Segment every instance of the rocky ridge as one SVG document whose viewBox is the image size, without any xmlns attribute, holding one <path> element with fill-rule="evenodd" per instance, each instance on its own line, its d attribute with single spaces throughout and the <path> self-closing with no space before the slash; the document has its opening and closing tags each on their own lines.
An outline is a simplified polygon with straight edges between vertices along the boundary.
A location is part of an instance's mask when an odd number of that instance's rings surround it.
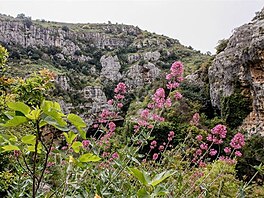
<svg viewBox="0 0 264 198">
<path fill-rule="evenodd" d="M 148 85 L 156 79 L 164 69 L 168 69 L 173 61 L 180 60 L 185 64 L 187 73 L 193 71 L 201 64 L 210 57 L 194 50 L 190 47 L 186 47 L 180 44 L 178 40 L 159 35 L 142 30 L 135 26 L 119 24 L 75 24 L 51 22 L 43 20 L 32 20 L 22 14 L 16 18 L 4 15 L 0 15 L 0 43 L 6 47 L 10 53 L 10 61 L 21 75 L 25 74 L 28 75 L 34 64 L 43 64 L 47 63 L 57 70 L 58 76 L 56 83 L 59 99 L 66 112 L 81 111 L 84 117 L 99 112 L 104 107 L 109 96 L 107 92 L 110 92 L 120 80 L 126 83 L 130 91 Z M 26 64 L 28 69 L 27 73 L 18 70 L 21 65 Z"/>
<path fill-rule="evenodd" d="M 244 120 L 241 126 L 241 128 L 245 129 L 251 132 L 256 132 L 264 134 L 264 59 L 264 8 L 251 22 L 235 29 L 235 31 L 228 41 L 226 48 L 216 56 L 211 67 L 209 68 L 208 72 L 210 87 L 210 94 L 212 105 L 216 108 L 220 109 L 223 113 L 223 100 L 237 93 L 242 95 L 243 97 L 252 101 L 250 107 L 248 107 L 251 111 Z"/>
</svg>

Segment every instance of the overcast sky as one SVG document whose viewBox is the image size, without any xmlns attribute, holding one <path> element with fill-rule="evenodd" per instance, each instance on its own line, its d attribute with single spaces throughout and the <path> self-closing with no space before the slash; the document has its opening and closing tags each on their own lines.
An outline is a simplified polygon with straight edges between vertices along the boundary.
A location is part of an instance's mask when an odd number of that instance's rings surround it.
<svg viewBox="0 0 264 198">
<path fill-rule="evenodd" d="M 177 39 L 183 44 L 205 52 L 210 51 L 214 54 L 218 40 L 230 37 L 234 28 L 249 22 L 255 16 L 255 12 L 260 11 L 264 5 L 264 0 L 66 0 L 48 0 L 50 1 L 36 0 L 27 1 L 21 0 L 0 0 L 0 13 L 15 16 L 20 13 L 24 13 L 26 16 L 30 16 L 34 19 L 43 19 L 53 21 L 80 23 L 107 23 L 108 21 L 133 25 L 138 26 L 142 29 L 161 34 Z"/>
</svg>

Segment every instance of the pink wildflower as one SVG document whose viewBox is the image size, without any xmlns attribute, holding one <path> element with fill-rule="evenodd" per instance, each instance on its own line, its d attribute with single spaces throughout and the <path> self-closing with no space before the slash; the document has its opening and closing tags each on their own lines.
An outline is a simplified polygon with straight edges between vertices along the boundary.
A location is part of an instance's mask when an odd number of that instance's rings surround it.
<svg viewBox="0 0 264 198">
<path fill-rule="evenodd" d="M 170 131 L 168 135 L 168 141 L 172 141 L 172 139 L 173 139 L 175 134 L 174 131 Z"/>
<path fill-rule="evenodd" d="M 150 149 L 154 149 L 157 145 L 157 142 L 154 140 L 151 142 Z"/>
<path fill-rule="evenodd" d="M 115 123 L 111 122 L 108 124 L 109 128 L 109 129 L 111 132 L 115 130 L 116 128 L 116 127 Z"/>
<path fill-rule="evenodd" d="M 107 103 L 110 105 L 113 105 L 114 101 L 112 98 L 110 101 L 109 99 Z"/>
<path fill-rule="evenodd" d="M 149 110 L 148 109 L 144 109 L 143 111 L 142 109 L 141 116 L 142 118 L 146 120 L 148 119 L 149 115 Z"/>
<path fill-rule="evenodd" d="M 167 108 L 171 107 L 172 103 L 170 98 L 167 98 L 166 101 L 165 105 Z"/>
<path fill-rule="evenodd" d="M 231 153 L 231 148 L 229 147 L 225 147 L 224 150 L 225 153 L 227 154 Z"/>
<path fill-rule="evenodd" d="M 171 67 L 170 69 L 172 76 L 182 76 L 183 74 L 183 64 L 182 63 L 177 61 L 178 62 L 174 62 Z"/>
<path fill-rule="evenodd" d="M 215 135 L 219 135 L 221 139 L 222 138 L 225 138 L 226 136 L 227 131 L 226 126 L 219 124 L 215 126 L 211 131 L 211 133 Z"/>
<path fill-rule="evenodd" d="M 118 94 L 113 97 L 118 100 L 124 99 L 125 96 L 120 94 Z"/>
<path fill-rule="evenodd" d="M 208 144 L 204 143 L 203 142 L 200 146 L 201 149 L 203 150 L 207 150 L 208 148 Z"/>
<path fill-rule="evenodd" d="M 83 140 L 82 143 L 83 147 L 85 148 L 89 146 L 90 142 L 89 140 Z"/>
<path fill-rule="evenodd" d="M 217 150 L 213 149 L 210 149 L 209 155 L 210 153 L 211 156 L 215 156 L 217 154 Z"/>
<path fill-rule="evenodd" d="M 199 167 L 203 168 L 206 167 L 206 163 L 202 161 L 199 162 Z"/>
<path fill-rule="evenodd" d="M 126 85 L 124 83 L 120 82 L 117 86 L 114 91 L 115 93 L 119 93 L 123 94 L 126 93 Z"/>
<path fill-rule="evenodd" d="M 241 157 L 242 155 L 243 154 L 239 151 L 235 151 L 235 155 L 238 157 Z"/>
<path fill-rule="evenodd" d="M 55 165 L 55 162 L 48 162 L 47 165 L 47 167 L 50 167 Z"/>
<path fill-rule="evenodd" d="M 153 155 L 153 160 L 157 160 L 159 156 L 159 154 L 155 153 Z"/>
<path fill-rule="evenodd" d="M 174 96 L 175 100 L 180 100 L 182 97 L 181 93 L 177 92 L 175 92 Z"/>
<path fill-rule="evenodd" d="M 235 149 L 239 149 L 243 147 L 245 144 L 244 135 L 240 133 L 237 133 L 233 138 L 231 141 L 230 146 Z"/>
<path fill-rule="evenodd" d="M 197 149 L 195 154 L 198 155 L 196 156 L 202 155 L 202 150 L 201 149 Z"/>
<path fill-rule="evenodd" d="M 162 145 L 159 146 L 159 151 L 163 151 L 164 150 L 164 146 Z"/>
<path fill-rule="evenodd" d="M 117 152 L 116 152 L 112 154 L 112 158 L 115 159 L 119 158 L 119 156 Z"/>
<path fill-rule="evenodd" d="M 118 108 L 122 108 L 123 106 L 123 104 L 122 103 L 118 103 L 117 106 Z"/>
<path fill-rule="evenodd" d="M 197 126 L 199 123 L 200 117 L 199 113 L 195 113 L 192 118 L 191 124 L 194 124 L 192 125 Z"/>
<path fill-rule="evenodd" d="M 64 146 L 60 149 L 63 150 L 67 150 L 68 148 L 68 146 Z"/>
<path fill-rule="evenodd" d="M 171 75 L 173 74 L 167 74 L 166 76 L 166 80 L 171 80 L 173 76 Z"/>
<path fill-rule="evenodd" d="M 196 138 L 197 141 L 202 141 L 203 137 L 202 135 L 197 135 Z"/>
</svg>

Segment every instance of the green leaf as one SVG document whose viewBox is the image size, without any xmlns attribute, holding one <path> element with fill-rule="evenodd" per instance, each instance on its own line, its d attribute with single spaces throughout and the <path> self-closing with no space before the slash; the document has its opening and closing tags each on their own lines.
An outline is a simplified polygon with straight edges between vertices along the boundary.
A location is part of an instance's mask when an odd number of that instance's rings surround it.
<svg viewBox="0 0 264 198">
<path fill-rule="evenodd" d="M 86 133 L 83 129 L 79 128 L 77 128 L 78 131 L 83 139 L 86 139 Z"/>
<path fill-rule="evenodd" d="M 168 170 L 170 171 L 165 171 L 156 175 L 152 180 L 150 184 L 154 187 L 166 179 L 176 173 L 174 172 L 176 171 Z"/>
<path fill-rule="evenodd" d="M 35 152 L 35 144 L 31 146 L 29 146 L 28 145 L 27 150 L 31 152 Z M 37 153 L 41 154 L 42 147 L 41 143 L 38 143 L 37 149 Z"/>
<path fill-rule="evenodd" d="M 68 114 L 67 119 L 77 128 L 82 128 L 86 127 L 86 124 L 80 116 L 73 114 Z"/>
<path fill-rule="evenodd" d="M 14 127 L 24 123 L 27 121 L 27 118 L 23 116 L 15 116 L 10 120 L 9 120 L 4 124 L 2 124 L 2 126 L 7 127 Z"/>
<path fill-rule="evenodd" d="M 79 157 L 79 161 L 82 162 L 95 162 L 100 161 L 101 158 L 96 155 L 95 155 L 91 153 L 87 153 L 85 154 L 84 154 Z"/>
<path fill-rule="evenodd" d="M 23 136 L 21 140 L 23 143 L 28 144 L 35 145 L 36 136 L 34 135 L 25 135 L 27 136 Z"/>
<path fill-rule="evenodd" d="M 77 136 L 77 134 L 76 134 L 72 131 L 68 132 L 70 133 L 63 132 L 64 135 L 66 139 L 66 142 L 70 145 L 71 145 L 73 141 Z"/>
<path fill-rule="evenodd" d="M 147 192 L 145 188 L 141 188 L 143 189 L 138 190 L 137 195 L 138 198 L 150 198 L 151 197 L 149 193 Z"/>
<path fill-rule="evenodd" d="M 25 115 L 29 113 L 30 111 L 30 107 L 25 104 L 22 102 L 7 102 L 7 106 L 11 109 L 15 111 L 17 111 L 21 112 Z"/>
<path fill-rule="evenodd" d="M 55 109 L 61 112 L 61 107 L 59 103 L 58 102 L 54 102 L 53 105 L 54 109 Z"/>
<path fill-rule="evenodd" d="M 34 110 L 33 110 L 29 113 L 31 114 L 26 114 L 26 117 L 29 119 L 33 120 L 37 120 L 39 118 L 41 111 L 40 109 L 36 109 Z"/>
<path fill-rule="evenodd" d="M 140 182 L 146 186 L 147 186 L 149 182 L 149 178 L 146 172 L 138 170 L 137 168 L 129 168 L 131 174 L 137 178 Z"/>
<path fill-rule="evenodd" d="M 61 131 L 69 131 L 69 129 L 67 127 L 67 123 L 64 124 L 66 125 L 62 124 L 64 125 L 60 125 L 57 121 L 57 119 L 56 121 L 53 117 L 49 116 L 46 116 L 48 117 L 45 117 L 42 123 L 44 123 L 44 122 L 48 123 L 48 124 L 53 126 Z"/>
<path fill-rule="evenodd" d="M 20 150 L 17 146 L 13 145 L 5 145 L 7 146 L 4 146 L 1 148 L 5 150 L 3 151 L 9 151 Z"/>
<path fill-rule="evenodd" d="M 78 141 L 75 141 L 72 145 L 71 147 L 73 148 L 74 152 L 79 153 L 80 149 L 80 148 L 82 145 L 82 143 Z"/>
</svg>

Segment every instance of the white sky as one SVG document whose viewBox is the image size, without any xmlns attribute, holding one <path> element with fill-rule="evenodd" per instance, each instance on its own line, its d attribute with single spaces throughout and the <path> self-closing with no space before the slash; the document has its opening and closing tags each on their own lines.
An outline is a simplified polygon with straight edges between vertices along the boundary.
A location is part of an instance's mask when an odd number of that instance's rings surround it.
<svg viewBox="0 0 264 198">
<path fill-rule="evenodd" d="M 26 16 L 30 16 L 34 19 L 43 19 L 53 21 L 80 23 L 107 23 L 108 21 L 133 25 L 138 26 L 142 29 L 161 34 L 177 39 L 183 44 L 187 46 L 191 46 L 195 49 L 205 52 L 210 51 L 214 54 L 218 40 L 230 37 L 234 28 L 249 22 L 255 16 L 255 12 L 260 11 L 264 5 L 264 0 L 74 0 L 51 0 L 47 1 L 39 0 L 33 0 L 29 1 L 23 0 L 0 0 L 0 13 L 15 16 L 20 13 L 24 13 Z"/>
</svg>

